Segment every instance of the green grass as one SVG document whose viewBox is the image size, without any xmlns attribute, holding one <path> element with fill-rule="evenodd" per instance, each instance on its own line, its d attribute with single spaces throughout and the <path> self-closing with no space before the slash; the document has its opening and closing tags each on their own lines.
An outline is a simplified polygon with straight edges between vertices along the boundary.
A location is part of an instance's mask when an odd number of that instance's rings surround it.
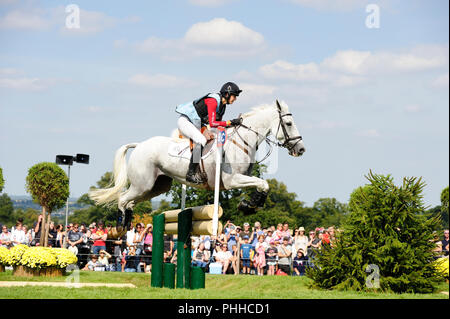
<svg viewBox="0 0 450 319">
<path fill-rule="evenodd" d="M 329 291 L 313 289 L 308 288 L 309 279 L 304 277 L 259 276 L 206 275 L 206 289 L 193 290 L 185 289 L 170 289 L 164 288 L 160 289 L 150 287 L 150 275 L 141 273 L 99 272 L 92 272 L 80 271 L 80 282 L 101 283 L 133 283 L 138 288 L 110 288 L 106 287 L 84 288 L 39 287 L 34 286 L 18 287 L 0 287 L 0 299 L 68 299 L 72 298 L 81 299 L 270 299 L 394 299 L 449 299 L 448 295 L 439 292 L 444 291 L 449 292 L 448 283 L 442 283 L 438 288 L 438 292 L 431 294 L 406 294 Z M 0 281 L 54 281 L 63 282 L 69 279 L 68 275 L 62 277 L 48 278 L 34 277 L 30 278 L 13 276 L 11 270 L 0 274 Z"/>
</svg>

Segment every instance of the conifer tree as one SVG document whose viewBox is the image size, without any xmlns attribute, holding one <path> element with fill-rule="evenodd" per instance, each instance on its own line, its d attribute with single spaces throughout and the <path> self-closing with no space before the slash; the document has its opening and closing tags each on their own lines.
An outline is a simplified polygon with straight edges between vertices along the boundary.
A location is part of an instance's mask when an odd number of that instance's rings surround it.
<svg viewBox="0 0 450 319">
<path fill-rule="evenodd" d="M 314 286 L 329 289 L 370 290 L 374 288 L 378 288 L 383 291 L 425 293 L 434 291 L 435 283 L 442 279 L 433 264 L 433 250 L 436 246 L 433 240 L 433 232 L 440 222 L 438 218 L 428 219 L 423 215 L 424 209 L 422 192 L 425 185 L 420 178 L 404 178 L 401 186 L 394 185 L 392 176 L 375 175 L 371 172 L 366 177 L 371 183 L 355 190 L 351 195 L 349 206 L 350 214 L 343 228 L 338 231 L 336 238 L 331 247 L 326 245 L 321 249 L 314 261 L 315 267 L 308 270 L 308 276 L 314 280 Z"/>
</svg>

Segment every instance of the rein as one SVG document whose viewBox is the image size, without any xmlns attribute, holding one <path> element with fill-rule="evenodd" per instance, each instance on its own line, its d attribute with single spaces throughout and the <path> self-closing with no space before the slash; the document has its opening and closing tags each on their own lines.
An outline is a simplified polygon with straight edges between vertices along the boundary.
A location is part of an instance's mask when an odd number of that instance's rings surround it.
<svg viewBox="0 0 450 319">
<path fill-rule="evenodd" d="M 274 145 L 288 149 L 290 151 L 302 140 L 302 136 L 298 136 L 290 137 L 285 126 L 285 124 L 282 118 L 285 116 L 292 116 L 292 113 L 287 113 L 282 115 L 280 109 L 278 109 L 279 121 L 278 127 L 275 136 L 277 136 L 281 127 L 284 136 L 284 140 L 283 144 L 278 141 L 273 141 L 269 139 L 267 135 L 263 137 L 270 148 L 269 152 L 267 153 L 261 161 L 256 161 L 257 165 L 265 160 L 269 157 L 273 150 L 273 145 Z M 241 139 L 245 145 L 250 146 L 245 140 L 239 133 L 238 128 L 242 126 L 244 128 L 254 133 L 258 136 L 262 135 L 249 127 L 241 123 L 239 126 L 235 127 L 233 133 L 237 133 L 237 134 Z M 231 141 L 245 151 L 247 155 L 249 153 L 241 146 L 236 143 L 234 139 Z M 295 144 L 291 145 L 289 143 L 290 141 L 294 141 L 297 140 Z M 258 145 L 256 145 L 256 150 L 258 150 Z"/>
</svg>

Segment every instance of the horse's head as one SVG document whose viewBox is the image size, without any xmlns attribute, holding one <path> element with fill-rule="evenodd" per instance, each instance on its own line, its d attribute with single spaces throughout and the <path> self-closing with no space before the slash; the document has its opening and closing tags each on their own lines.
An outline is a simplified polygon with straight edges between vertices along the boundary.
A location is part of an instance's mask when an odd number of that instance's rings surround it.
<svg viewBox="0 0 450 319">
<path fill-rule="evenodd" d="M 289 111 L 288 106 L 284 103 L 280 104 L 278 100 L 276 100 L 276 107 L 278 115 L 271 130 L 271 131 L 275 136 L 280 143 L 282 147 L 288 149 L 289 155 L 297 157 L 302 155 L 305 151 L 305 147 L 297 128 L 292 115 Z"/>
</svg>

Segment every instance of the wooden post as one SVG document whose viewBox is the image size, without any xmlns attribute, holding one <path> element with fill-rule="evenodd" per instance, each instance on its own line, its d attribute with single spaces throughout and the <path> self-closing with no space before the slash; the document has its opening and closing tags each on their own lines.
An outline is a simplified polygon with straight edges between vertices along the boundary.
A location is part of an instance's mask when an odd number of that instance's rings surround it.
<svg viewBox="0 0 450 319">
<path fill-rule="evenodd" d="M 46 209 L 44 205 L 42 208 L 42 216 L 41 224 L 39 229 L 40 233 L 39 246 L 43 247 L 45 242 L 44 239 L 45 230 L 46 220 Z"/>
</svg>

